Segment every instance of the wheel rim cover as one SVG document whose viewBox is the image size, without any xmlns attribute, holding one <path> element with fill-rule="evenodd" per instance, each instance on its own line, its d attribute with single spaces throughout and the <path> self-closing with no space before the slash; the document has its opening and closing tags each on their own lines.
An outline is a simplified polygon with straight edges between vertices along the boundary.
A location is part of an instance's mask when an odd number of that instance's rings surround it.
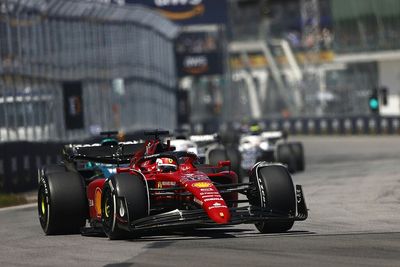
<svg viewBox="0 0 400 267">
<path fill-rule="evenodd" d="M 41 205 L 41 209 L 43 216 L 46 212 L 46 205 L 44 196 L 42 194 L 41 198 L 42 198 Z"/>
</svg>

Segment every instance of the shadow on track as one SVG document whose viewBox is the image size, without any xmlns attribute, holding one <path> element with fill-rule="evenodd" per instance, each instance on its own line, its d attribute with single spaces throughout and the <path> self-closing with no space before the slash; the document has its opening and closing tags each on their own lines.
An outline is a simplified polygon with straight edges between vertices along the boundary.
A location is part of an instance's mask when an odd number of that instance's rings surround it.
<svg viewBox="0 0 400 267">
<path fill-rule="evenodd" d="M 315 234 L 314 232 L 304 231 L 292 231 L 281 233 L 262 234 L 252 230 L 246 229 L 225 227 L 223 228 L 204 228 L 181 230 L 182 231 L 172 230 L 167 230 L 153 231 L 145 233 L 138 238 L 126 240 L 129 242 L 140 242 L 177 241 L 191 240 L 206 239 L 219 239 L 242 238 L 272 237 L 281 236 L 294 236 Z"/>
</svg>

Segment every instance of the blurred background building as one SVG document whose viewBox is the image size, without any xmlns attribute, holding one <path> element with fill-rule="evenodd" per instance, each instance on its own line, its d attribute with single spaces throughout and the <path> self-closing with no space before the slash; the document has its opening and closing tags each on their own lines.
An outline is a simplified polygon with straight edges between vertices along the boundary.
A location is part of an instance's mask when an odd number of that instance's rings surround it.
<svg viewBox="0 0 400 267">
<path fill-rule="evenodd" d="M 130 7 L 107 3 L 103 1 L 42 0 L 32 1 L 9 0 L 0 2 L 0 141 L 21 140 L 81 140 L 105 130 L 119 129 L 126 132 L 147 128 L 172 128 L 176 126 L 176 86 L 177 82 L 175 66 L 174 42 L 179 28 L 156 12 L 141 6 Z"/>
<path fill-rule="evenodd" d="M 395 116 L 400 114 L 399 87 L 400 78 L 399 41 L 400 2 L 395 0 L 385 0 L 381 1 L 367 0 L 233 0 L 229 2 L 229 21 L 227 25 L 229 69 L 232 79 L 227 81 L 216 77 L 199 79 L 196 91 L 205 92 L 208 87 L 228 87 L 224 100 L 222 113 L 215 113 L 221 109 L 208 109 L 215 116 L 234 121 L 248 121 L 272 118 L 356 116 L 372 115 Z M 200 103 L 194 103 L 192 122 L 204 120 L 205 113 L 201 119 L 196 107 Z M 379 97 L 379 107 L 375 109 L 368 102 L 375 93 Z M 204 98 L 205 102 L 211 102 L 212 96 Z"/>
<path fill-rule="evenodd" d="M 210 132 L 227 123 L 239 124 L 274 119 L 357 116 L 400 116 L 400 30 L 400 1 L 396 0 L 172 0 L 101 0 L 85 1 L 61 0 L 37 1 L 7 0 L 0 3 L 0 140 L 58 140 L 83 138 L 104 130 L 117 128 L 128 132 L 143 128 L 158 127 L 172 130 L 181 125 L 189 125 L 199 132 Z M 376 96 L 377 102 L 371 101 Z"/>
</svg>

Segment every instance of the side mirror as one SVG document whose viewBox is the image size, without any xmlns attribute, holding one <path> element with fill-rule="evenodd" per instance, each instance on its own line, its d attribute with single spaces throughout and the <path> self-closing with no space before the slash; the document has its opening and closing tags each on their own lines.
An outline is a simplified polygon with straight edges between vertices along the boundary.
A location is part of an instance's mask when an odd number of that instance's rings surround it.
<svg viewBox="0 0 400 267">
<path fill-rule="evenodd" d="M 218 162 L 218 166 L 219 168 L 226 167 L 230 167 L 231 165 L 231 161 L 229 160 L 225 161 L 220 161 Z"/>
<path fill-rule="evenodd" d="M 130 170 L 130 168 L 128 167 L 117 167 L 116 172 L 119 173 L 123 173 L 131 171 Z"/>
</svg>

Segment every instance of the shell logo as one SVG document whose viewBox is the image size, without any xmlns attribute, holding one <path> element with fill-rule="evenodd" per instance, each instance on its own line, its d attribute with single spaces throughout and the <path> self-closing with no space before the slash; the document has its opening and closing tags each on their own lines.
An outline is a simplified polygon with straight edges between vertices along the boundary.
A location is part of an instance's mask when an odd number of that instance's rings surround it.
<svg viewBox="0 0 400 267">
<path fill-rule="evenodd" d="M 195 182 L 197 183 L 193 183 L 192 186 L 198 188 L 208 188 L 212 186 L 213 185 L 209 182 Z"/>
<path fill-rule="evenodd" d="M 95 205 L 94 205 L 96 212 L 97 216 L 100 217 L 101 215 L 101 202 L 102 190 L 100 188 L 96 188 L 94 200 Z"/>
</svg>

